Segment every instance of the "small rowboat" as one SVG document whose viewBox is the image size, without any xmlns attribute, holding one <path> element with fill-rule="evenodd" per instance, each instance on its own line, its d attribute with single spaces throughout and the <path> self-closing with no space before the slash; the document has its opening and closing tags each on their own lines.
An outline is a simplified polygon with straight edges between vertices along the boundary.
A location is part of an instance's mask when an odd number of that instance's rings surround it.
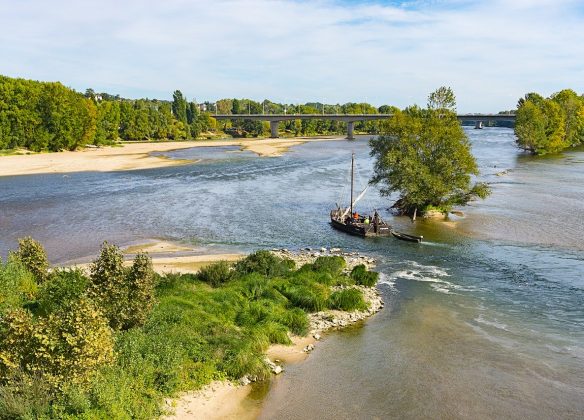
<svg viewBox="0 0 584 420">
<path fill-rule="evenodd" d="M 410 242 L 414 242 L 418 243 L 422 242 L 423 238 L 423 236 L 419 236 L 402 233 L 394 230 L 391 230 L 391 234 L 396 238 L 402 240 Z"/>
</svg>

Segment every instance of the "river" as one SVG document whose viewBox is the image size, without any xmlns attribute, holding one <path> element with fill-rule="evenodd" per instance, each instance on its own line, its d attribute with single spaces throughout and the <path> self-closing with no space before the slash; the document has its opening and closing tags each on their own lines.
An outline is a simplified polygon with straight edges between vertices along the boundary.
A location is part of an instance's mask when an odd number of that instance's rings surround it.
<svg viewBox="0 0 584 420">
<path fill-rule="evenodd" d="M 386 302 L 385 309 L 359 327 L 329 334 L 305 362 L 287 366 L 287 372 L 265 387 L 256 403 L 262 406 L 261 418 L 466 418 L 581 418 L 584 408 L 584 151 L 580 150 L 553 157 L 537 158 L 527 156 L 515 148 L 512 130 L 500 128 L 467 129 L 484 180 L 492 184 L 493 195 L 464 209 L 464 217 L 453 217 L 447 221 L 420 220 L 413 224 L 407 219 L 387 215 L 388 202 L 371 189 L 363 205 L 382 209 L 382 214 L 402 230 L 425 236 L 426 243 L 412 244 L 389 238 L 362 240 L 330 229 L 327 216 L 346 184 L 351 152 L 355 152 L 359 178 L 365 183 L 373 168 L 365 136 L 353 142 L 343 140 L 301 145 L 279 158 L 262 158 L 230 147 L 186 149 L 169 153 L 172 158 L 202 159 L 198 164 L 129 172 L 0 177 L 0 256 L 16 246 L 16 238 L 31 235 L 43 242 L 53 263 L 81 260 L 95 254 L 103 239 L 124 245 L 155 238 L 174 240 L 218 250 L 248 251 L 260 248 L 338 247 L 363 251 L 376 257 L 381 275 L 380 289 Z"/>
</svg>

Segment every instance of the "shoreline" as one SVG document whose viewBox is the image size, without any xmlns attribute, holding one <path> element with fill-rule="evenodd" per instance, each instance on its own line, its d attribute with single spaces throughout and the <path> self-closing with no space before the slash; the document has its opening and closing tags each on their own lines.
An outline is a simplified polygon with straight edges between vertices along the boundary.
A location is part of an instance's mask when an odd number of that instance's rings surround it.
<svg viewBox="0 0 584 420">
<path fill-rule="evenodd" d="M 249 402 L 255 380 L 246 375 L 237 382 L 227 381 L 215 381 L 199 390 L 185 392 L 174 398 L 166 398 L 164 420 L 185 420 L 191 418 L 220 419 L 229 418 L 246 420 L 256 418 L 261 412 L 261 402 Z M 284 373 L 286 365 L 299 363 L 307 359 L 324 334 L 356 324 L 370 318 L 385 306 L 377 287 L 353 286 L 363 291 L 365 301 L 370 305 L 366 311 L 347 312 L 336 310 L 328 310 L 309 314 L 309 332 L 305 337 L 291 336 L 292 345 L 274 344 L 266 350 L 266 361 L 275 376 Z M 347 253 L 335 248 L 331 249 L 322 248 L 314 251 L 307 248 L 301 251 L 271 250 L 276 256 L 293 259 L 297 267 L 314 260 L 320 255 L 341 255 L 347 263 L 346 271 L 350 271 L 355 266 L 362 263 L 371 269 L 374 265 L 374 260 L 355 252 Z"/>
<path fill-rule="evenodd" d="M 0 176 L 11 176 L 41 174 L 63 174 L 77 172 L 101 172 L 124 171 L 169 167 L 195 163 L 197 160 L 187 160 L 171 159 L 164 155 L 156 156 L 152 152 L 167 152 L 184 149 L 202 147 L 238 146 L 243 150 L 250 151 L 261 157 L 277 157 L 287 152 L 289 148 L 303 143 L 338 140 L 343 138 L 336 136 L 325 136 L 321 137 L 310 137 L 251 139 L 202 140 L 171 142 L 125 143 L 121 146 L 107 146 L 96 148 L 86 148 L 82 150 L 32 154 L 20 154 L 0 156 Z"/>
</svg>

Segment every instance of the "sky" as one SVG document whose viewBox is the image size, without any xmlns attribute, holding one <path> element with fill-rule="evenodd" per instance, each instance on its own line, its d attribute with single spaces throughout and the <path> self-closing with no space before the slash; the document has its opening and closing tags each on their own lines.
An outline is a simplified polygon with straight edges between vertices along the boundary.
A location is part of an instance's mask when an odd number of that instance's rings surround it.
<svg viewBox="0 0 584 420">
<path fill-rule="evenodd" d="M 410 1 L 290 0 L 0 0 L 0 74 L 44 81 L 57 81 L 83 92 L 87 88 L 131 98 L 171 99 L 173 90 L 180 89 L 188 99 L 200 102 L 235 97 L 297 104 L 314 101 L 329 103 L 365 102 L 403 107 L 413 104 L 425 105 L 428 94 L 441 86 L 450 86 L 456 94 L 459 112 L 495 112 L 515 108 L 518 98 L 529 92 L 538 92 L 546 96 L 567 87 L 584 94 L 584 0 L 414 0 Z"/>
</svg>

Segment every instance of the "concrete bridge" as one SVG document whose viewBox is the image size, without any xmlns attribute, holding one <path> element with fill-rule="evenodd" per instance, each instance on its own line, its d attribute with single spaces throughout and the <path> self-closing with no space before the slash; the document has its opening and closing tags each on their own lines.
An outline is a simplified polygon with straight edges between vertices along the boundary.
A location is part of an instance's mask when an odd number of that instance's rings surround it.
<svg viewBox="0 0 584 420">
<path fill-rule="evenodd" d="M 281 121 L 300 120 L 327 120 L 347 122 L 347 139 L 354 139 L 354 123 L 358 121 L 367 121 L 387 119 L 393 117 L 393 114 L 214 114 L 213 117 L 218 120 L 232 120 L 237 119 L 266 121 L 270 122 L 271 138 L 278 138 L 278 126 Z M 490 121 L 515 121 L 515 115 L 497 114 L 459 114 L 456 118 L 460 121 L 471 121 L 476 123 Z"/>
</svg>

